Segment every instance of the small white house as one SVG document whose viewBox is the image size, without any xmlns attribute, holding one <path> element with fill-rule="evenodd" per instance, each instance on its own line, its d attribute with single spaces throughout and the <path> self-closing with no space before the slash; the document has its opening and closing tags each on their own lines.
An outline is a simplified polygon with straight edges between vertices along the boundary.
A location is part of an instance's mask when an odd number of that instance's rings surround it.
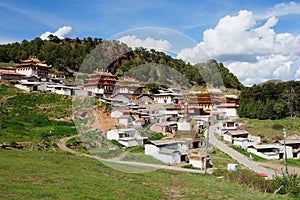
<svg viewBox="0 0 300 200">
<path fill-rule="evenodd" d="M 205 165 L 205 156 L 207 155 L 192 154 L 188 156 L 189 160 L 189 165 L 190 163 L 193 167 L 203 169 Z M 206 167 L 210 167 L 210 159 L 211 158 L 207 157 L 207 163 Z"/>
<path fill-rule="evenodd" d="M 280 146 L 279 146 L 272 144 L 265 144 L 261 145 L 253 145 L 248 147 L 247 151 L 256 155 L 260 157 L 264 158 L 268 160 L 280 159 Z"/>
<path fill-rule="evenodd" d="M 293 158 L 298 159 L 300 159 L 300 140 L 298 139 L 286 139 L 285 142 L 287 147 L 291 147 L 292 148 Z M 284 140 L 279 140 L 279 145 L 280 143 L 283 147 L 284 143 Z"/>
<path fill-rule="evenodd" d="M 220 121 L 216 129 L 216 131 L 218 134 L 218 135 L 222 136 L 224 132 L 228 131 L 229 130 L 237 130 L 237 129 L 241 124 L 237 122 L 231 121 Z"/>
<path fill-rule="evenodd" d="M 41 82 L 30 82 L 26 80 L 20 80 L 19 83 L 15 84 L 15 88 L 16 87 L 23 90 L 27 92 L 37 91 L 38 90 L 38 86 L 41 85 Z"/>
<path fill-rule="evenodd" d="M 180 122 L 177 122 L 178 131 L 190 131 L 191 129 L 191 127 L 190 122 L 184 121 Z"/>
<path fill-rule="evenodd" d="M 224 132 L 223 135 L 223 140 L 227 141 L 233 144 L 234 143 L 234 139 L 237 138 L 246 138 L 247 140 L 248 136 L 248 132 L 244 130 L 228 130 Z"/>
<path fill-rule="evenodd" d="M 234 118 L 238 117 L 237 111 L 238 105 L 235 103 L 223 103 L 217 106 L 217 111 L 221 113 L 225 113 L 225 116 L 228 118 Z"/>
<path fill-rule="evenodd" d="M 248 139 L 246 138 L 233 138 L 233 145 L 238 146 L 244 148 L 248 147 L 249 145 L 250 147 L 250 143 Z"/>
<path fill-rule="evenodd" d="M 119 118 L 124 115 L 129 115 L 130 114 L 130 110 L 124 109 L 125 108 L 122 108 L 114 110 L 111 112 L 111 117 L 114 118 Z"/>
<path fill-rule="evenodd" d="M 145 119 L 143 118 L 139 118 L 133 121 L 133 125 L 134 127 L 138 127 L 139 128 L 144 126 L 145 124 Z"/>
<path fill-rule="evenodd" d="M 262 139 L 258 136 L 255 136 L 248 134 L 247 138 L 243 137 L 233 137 L 232 140 L 232 144 L 236 146 L 238 146 L 244 149 L 248 148 L 249 146 L 256 145 L 260 144 L 261 140 Z"/>
<path fill-rule="evenodd" d="M 117 140 L 118 142 L 126 147 L 136 146 L 140 145 L 144 145 L 143 144 L 144 139 L 146 139 L 145 137 L 141 137 L 139 133 L 136 129 L 130 128 L 127 129 L 111 130 L 107 132 L 107 139 L 110 140 Z"/>
<path fill-rule="evenodd" d="M 155 141 L 152 141 L 145 145 L 145 153 L 146 155 L 150 155 L 159 160 L 160 160 L 165 163 L 170 164 L 180 163 L 182 161 L 186 161 L 188 147 L 185 141 L 177 140 L 159 140 Z"/>
<path fill-rule="evenodd" d="M 122 126 L 128 127 L 133 125 L 133 117 L 129 115 L 125 115 L 121 116 L 118 120 L 119 124 L 124 125 Z"/>
</svg>

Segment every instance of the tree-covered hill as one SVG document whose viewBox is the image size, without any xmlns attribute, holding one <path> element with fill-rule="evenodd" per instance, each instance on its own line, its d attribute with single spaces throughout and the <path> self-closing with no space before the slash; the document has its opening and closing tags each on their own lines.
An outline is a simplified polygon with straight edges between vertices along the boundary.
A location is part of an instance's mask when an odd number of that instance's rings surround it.
<svg viewBox="0 0 300 200">
<path fill-rule="evenodd" d="M 255 85 L 251 87 L 246 87 L 241 91 L 240 100 L 240 105 L 238 111 L 240 117 L 254 118 L 263 119 L 276 119 L 285 117 L 290 116 L 299 115 L 300 107 L 300 81 L 289 81 L 287 82 L 267 82 L 263 84 L 259 85 Z"/>
<path fill-rule="evenodd" d="M 64 73 L 68 76 L 72 76 L 72 73 L 78 70 L 91 73 L 97 68 L 107 69 L 117 76 L 121 76 L 130 70 L 138 66 L 146 64 L 165 66 L 172 68 L 178 72 L 193 85 L 211 84 L 215 86 L 223 86 L 230 88 L 241 89 L 243 86 L 231 72 L 220 63 L 214 60 L 210 60 L 204 63 L 193 65 L 182 60 L 173 58 L 165 53 L 153 50 L 147 50 L 143 48 L 137 48 L 133 50 L 126 45 L 117 41 L 106 41 L 99 38 L 87 38 L 81 39 L 77 38 L 73 39 L 67 38 L 63 39 L 50 35 L 48 40 L 44 40 L 37 38 L 31 41 L 24 40 L 20 43 L 16 43 L 0 45 L 0 62 L 11 62 L 18 63 L 22 60 L 26 59 L 31 55 L 35 56 L 39 59 L 45 61 L 48 65 L 52 65 L 51 71 L 55 72 L 59 71 Z M 167 71 L 163 69 L 158 72 L 154 72 L 153 77 L 157 76 L 161 79 L 169 75 Z"/>
</svg>

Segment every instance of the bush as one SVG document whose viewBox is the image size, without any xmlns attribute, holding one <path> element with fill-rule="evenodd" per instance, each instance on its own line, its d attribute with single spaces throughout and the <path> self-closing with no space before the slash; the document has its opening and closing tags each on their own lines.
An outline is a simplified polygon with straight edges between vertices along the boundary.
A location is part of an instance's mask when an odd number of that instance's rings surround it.
<svg viewBox="0 0 300 200">
<path fill-rule="evenodd" d="M 116 140 L 112 139 L 114 140 L 111 140 L 111 143 L 114 145 L 118 146 L 120 148 L 124 146 Z"/>
<path fill-rule="evenodd" d="M 144 149 L 145 149 L 143 145 L 139 146 L 131 147 L 127 150 L 129 150 L 129 152 L 136 153 L 144 153 Z"/>
<path fill-rule="evenodd" d="M 159 140 L 163 138 L 163 134 L 161 133 L 155 133 L 155 134 L 147 139 L 152 140 Z"/>
<path fill-rule="evenodd" d="M 246 170 L 242 170 L 229 172 L 225 170 L 215 170 L 214 173 L 215 176 L 223 176 L 225 180 L 230 181 L 241 184 L 244 184 L 252 188 L 259 190 L 263 192 L 273 193 L 277 192 L 276 193 L 284 195 L 288 195 L 292 197 L 300 198 L 300 176 L 296 174 L 292 174 L 288 176 L 287 177 L 284 173 L 282 176 L 277 176 L 279 175 L 274 176 L 272 180 L 267 180 L 251 171 Z"/>
<path fill-rule="evenodd" d="M 283 176 L 279 176 L 277 175 L 270 181 L 268 191 L 272 193 L 276 191 L 277 191 L 278 194 L 286 195 L 286 194 L 291 196 L 300 198 L 300 176 L 296 174 L 293 174 L 288 176 L 284 174 L 281 175 Z"/>
<path fill-rule="evenodd" d="M 272 129 L 279 130 L 281 130 L 285 127 L 283 125 L 279 124 L 275 123 L 277 124 L 273 124 L 272 127 Z"/>
</svg>

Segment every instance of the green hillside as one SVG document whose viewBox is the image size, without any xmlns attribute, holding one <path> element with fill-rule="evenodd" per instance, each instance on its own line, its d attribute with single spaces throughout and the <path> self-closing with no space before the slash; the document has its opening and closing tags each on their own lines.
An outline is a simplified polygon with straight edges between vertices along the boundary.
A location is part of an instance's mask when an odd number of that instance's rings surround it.
<svg viewBox="0 0 300 200">
<path fill-rule="evenodd" d="M 182 77 L 189 81 L 190 84 L 195 85 L 211 84 L 215 86 L 223 86 L 222 80 L 227 88 L 241 89 L 243 86 L 231 72 L 220 63 L 214 60 L 207 61 L 206 63 L 200 63 L 195 66 L 180 59 L 175 59 L 165 53 L 156 51 L 152 49 L 148 50 L 141 48 L 131 49 L 125 44 L 115 41 L 107 41 L 97 38 L 85 38 L 81 40 L 79 38 L 73 39 L 67 38 L 62 40 L 54 36 L 50 36 L 49 40 L 42 40 L 39 38 L 29 41 L 25 40 L 20 43 L 16 43 L 0 45 L 0 63 L 9 63 L 11 62 L 18 63 L 32 55 L 52 66 L 51 72 L 62 72 L 68 76 L 74 76 L 74 72 L 81 71 L 91 73 L 98 68 L 107 70 L 118 76 L 122 76 L 130 70 L 138 66 L 147 64 L 154 65 L 167 66 L 180 73 Z M 155 70 L 150 73 L 151 77 L 158 77 L 158 80 L 163 80 L 170 75 L 163 67 L 162 70 Z M 222 77 L 218 76 L 219 73 Z"/>
<path fill-rule="evenodd" d="M 210 175 L 204 175 L 172 172 L 161 170 L 147 173 L 137 174 L 126 173 L 114 170 L 93 159 L 81 157 L 77 157 L 69 154 L 38 151 L 29 152 L 24 150 L 0 150 L 0 199 L 214 199 L 250 200 L 257 199 L 293 199 L 286 196 L 268 194 L 256 191 L 245 185 L 240 185 L 222 180 Z"/>
<path fill-rule="evenodd" d="M 2 84 L 0 88 L 0 143 L 6 143 L 13 144 L 16 142 L 32 142 L 40 148 L 46 148 L 53 145 L 57 139 L 66 136 L 76 134 L 76 130 L 72 121 L 71 122 L 72 110 L 72 102 L 70 97 L 49 93 L 36 92 L 28 94 L 23 92 L 15 87 Z"/>
</svg>

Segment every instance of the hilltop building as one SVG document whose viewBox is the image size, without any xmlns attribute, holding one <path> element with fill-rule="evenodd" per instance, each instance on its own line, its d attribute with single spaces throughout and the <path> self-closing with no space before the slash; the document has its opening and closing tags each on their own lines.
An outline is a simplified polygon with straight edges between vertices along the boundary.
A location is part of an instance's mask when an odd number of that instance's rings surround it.
<svg viewBox="0 0 300 200">
<path fill-rule="evenodd" d="M 36 76 L 42 78 L 47 78 L 48 76 L 48 71 L 51 66 L 49 66 L 44 62 L 40 61 L 39 59 L 34 56 L 30 56 L 27 60 L 22 60 L 20 64 L 16 65 L 16 73 L 24 75 L 31 77 L 32 76 Z"/>
<path fill-rule="evenodd" d="M 98 96 L 103 97 L 101 96 L 110 97 L 113 93 L 115 88 L 116 82 L 116 77 L 109 72 L 103 71 L 102 71 L 95 74 L 92 74 L 89 76 L 88 83 L 84 85 L 85 89 L 88 91 L 92 92 L 95 96 Z"/>
</svg>

